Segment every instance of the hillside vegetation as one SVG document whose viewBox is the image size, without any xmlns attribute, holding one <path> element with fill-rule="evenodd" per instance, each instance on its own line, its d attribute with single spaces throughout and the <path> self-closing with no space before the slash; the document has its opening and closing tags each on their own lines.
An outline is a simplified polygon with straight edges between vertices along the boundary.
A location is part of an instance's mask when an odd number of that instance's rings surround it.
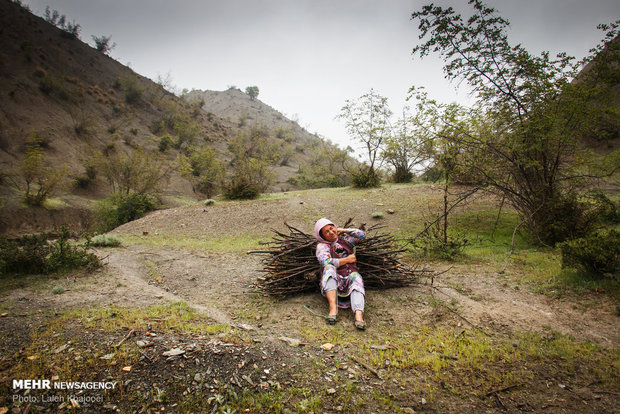
<svg viewBox="0 0 620 414">
<path fill-rule="evenodd" d="M 236 176 L 238 161 L 231 146 L 238 137 L 260 142 L 263 147 L 261 157 L 266 172 L 258 184 L 260 191 L 279 191 L 303 187 L 294 180 L 301 166 L 309 161 L 320 147 L 335 148 L 324 140 L 311 134 L 258 100 L 251 101 L 253 110 L 246 113 L 253 118 L 246 123 L 235 114 L 217 109 L 217 94 L 206 92 L 200 99 L 187 101 L 168 92 L 164 86 L 142 76 L 79 39 L 79 32 L 72 34 L 51 21 L 35 16 L 17 2 L 2 0 L 0 6 L 0 171 L 3 211 L 0 218 L 1 232 L 14 234 L 51 229 L 59 220 L 57 216 L 74 214 L 66 208 L 87 211 L 92 210 L 94 202 L 124 188 L 157 196 L 164 205 L 178 205 L 188 200 L 209 197 L 222 191 Z M 232 107 L 246 108 L 250 97 L 236 89 L 220 93 Z M 157 170 L 149 177 L 139 177 L 139 171 L 120 172 L 126 164 L 137 166 L 138 170 Z M 46 210 L 25 211 L 19 207 L 24 200 L 29 204 L 43 204 Z M 89 223 L 76 217 L 75 230 L 86 230 Z M 52 189 L 37 195 L 38 188 L 46 186 Z M 31 221 L 21 220 L 19 216 L 28 216 Z"/>
</svg>

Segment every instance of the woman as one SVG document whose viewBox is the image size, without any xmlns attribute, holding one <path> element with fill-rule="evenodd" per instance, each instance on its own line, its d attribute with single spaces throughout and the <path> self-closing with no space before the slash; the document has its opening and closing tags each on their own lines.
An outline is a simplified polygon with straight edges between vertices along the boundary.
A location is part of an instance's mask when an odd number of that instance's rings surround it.
<svg viewBox="0 0 620 414">
<path fill-rule="evenodd" d="M 327 298 L 329 306 L 329 313 L 327 319 L 327 324 L 336 324 L 338 307 L 343 308 L 351 307 L 355 315 L 355 328 L 362 330 L 366 329 L 363 315 L 365 299 L 365 292 L 362 278 L 356 265 L 356 258 L 353 246 L 365 238 L 365 232 L 358 229 L 341 229 L 336 227 L 332 221 L 322 218 L 315 223 L 314 233 L 319 242 L 316 249 L 316 256 L 323 269 L 320 285 L 322 294 Z"/>
</svg>

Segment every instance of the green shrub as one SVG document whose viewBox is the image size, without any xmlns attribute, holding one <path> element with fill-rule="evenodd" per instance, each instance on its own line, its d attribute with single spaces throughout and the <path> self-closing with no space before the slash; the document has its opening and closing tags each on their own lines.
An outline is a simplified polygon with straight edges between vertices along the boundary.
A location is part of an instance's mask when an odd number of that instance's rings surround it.
<svg viewBox="0 0 620 414">
<path fill-rule="evenodd" d="M 544 242 L 550 245 L 587 236 L 603 223 L 611 221 L 616 214 L 615 206 L 604 194 L 596 194 L 592 196 L 579 197 L 574 193 L 558 194 L 552 199 L 547 200 L 543 206 L 530 218 L 529 225 L 531 232 Z"/>
<path fill-rule="evenodd" d="M 261 187 L 257 184 L 250 182 L 247 178 L 241 177 L 234 177 L 228 185 L 224 186 L 224 196 L 229 199 L 255 199 L 260 195 L 261 191 Z"/>
<path fill-rule="evenodd" d="M 24 236 L 17 240 L 10 241 L 0 237 L 0 275 L 12 273 L 23 274 L 47 274 L 62 270 L 68 270 L 76 268 L 83 268 L 94 269 L 101 265 L 99 259 L 85 247 L 69 244 L 69 231 L 64 226 L 58 239 L 52 240 L 55 236 L 50 233 L 46 233 Z"/>
<path fill-rule="evenodd" d="M 559 244 L 562 254 L 562 267 L 575 268 L 593 276 L 600 277 L 606 277 L 618 279 L 620 270 L 620 232 L 611 229 L 609 232 L 597 232 L 581 238 L 564 242 Z"/>
<path fill-rule="evenodd" d="M 116 237 L 111 235 L 101 234 L 102 235 L 97 235 L 93 237 L 88 242 L 89 246 L 96 247 L 117 247 L 121 245 L 122 241 Z"/>
<path fill-rule="evenodd" d="M 360 188 L 367 188 L 378 187 L 380 184 L 380 177 L 376 170 L 370 168 L 366 166 L 361 166 L 351 172 L 351 180 L 353 187 Z"/>
<path fill-rule="evenodd" d="M 171 136 L 169 135 L 165 135 L 161 137 L 159 142 L 158 149 L 161 152 L 165 152 L 169 149 L 173 142 Z"/>
<path fill-rule="evenodd" d="M 446 260 L 452 260 L 462 253 L 463 249 L 469 244 L 469 240 L 459 235 L 454 236 L 449 234 L 445 238 L 441 225 L 441 221 L 437 221 L 420 234 L 416 239 L 412 241 L 412 250 L 424 257 L 434 257 Z"/>
<path fill-rule="evenodd" d="M 99 203 L 97 209 L 98 216 L 102 224 L 102 230 L 107 231 L 111 230 L 121 225 L 139 218 L 149 211 L 153 211 L 156 207 L 155 199 L 149 195 L 137 193 L 123 194 L 115 193 Z"/>
</svg>

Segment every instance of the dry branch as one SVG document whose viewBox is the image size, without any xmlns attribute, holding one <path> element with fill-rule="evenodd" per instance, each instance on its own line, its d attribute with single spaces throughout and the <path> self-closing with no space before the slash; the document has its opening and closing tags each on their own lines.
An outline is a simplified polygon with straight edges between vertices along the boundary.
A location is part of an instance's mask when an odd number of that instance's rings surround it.
<svg viewBox="0 0 620 414">
<path fill-rule="evenodd" d="M 248 251 L 247 254 L 262 254 L 266 256 L 262 259 L 263 267 L 262 272 L 267 274 L 263 277 L 259 278 L 258 287 L 268 294 L 280 297 L 300 293 L 311 290 L 318 290 L 318 285 L 320 274 L 320 266 L 316 257 L 316 243 L 315 237 L 285 223 L 289 230 L 289 235 L 274 230 L 275 234 L 265 249 Z M 364 281 L 365 289 L 382 289 L 409 286 L 415 283 L 419 275 L 430 273 L 425 270 L 417 270 L 400 262 L 399 255 L 406 250 L 396 246 L 396 240 L 390 234 L 377 234 L 378 225 L 369 228 L 365 239 L 356 246 L 355 254 L 357 259 L 357 264 Z M 344 227 L 350 225 L 348 221 Z"/>
</svg>

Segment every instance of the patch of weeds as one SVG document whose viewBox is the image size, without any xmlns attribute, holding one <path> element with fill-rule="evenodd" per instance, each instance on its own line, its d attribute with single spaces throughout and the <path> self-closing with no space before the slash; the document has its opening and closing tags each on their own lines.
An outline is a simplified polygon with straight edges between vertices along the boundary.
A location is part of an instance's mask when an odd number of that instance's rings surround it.
<svg viewBox="0 0 620 414">
<path fill-rule="evenodd" d="M 114 306 L 104 307 L 95 307 L 84 310 L 74 311 L 70 313 L 73 317 L 80 319 L 84 326 L 90 329 L 103 329 L 109 332 L 117 331 L 127 327 L 131 329 L 144 329 L 149 323 L 153 329 L 169 332 L 180 332 L 204 335 L 212 335 L 222 333 L 228 333 L 231 327 L 227 325 L 214 323 L 205 316 L 200 314 L 183 302 L 164 304 L 142 308 L 134 308 Z"/>
<path fill-rule="evenodd" d="M 122 243 L 121 239 L 113 235 L 101 234 L 102 235 L 97 235 L 91 238 L 88 242 L 89 245 L 95 247 L 119 247 Z"/>
<path fill-rule="evenodd" d="M 243 252 L 260 247 L 259 242 L 264 241 L 264 237 L 249 235 L 227 236 L 215 237 L 211 238 L 207 236 L 198 236 L 194 237 L 186 235 L 172 234 L 166 234 L 164 235 L 150 235 L 146 236 L 130 235 L 123 236 L 123 241 L 128 245 L 141 245 L 161 247 L 170 247 L 186 249 L 196 252 L 212 251 L 219 252 Z"/>
<path fill-rule="evenodd" d="M 462 396 L 484 396 L 488 390 L 519 384 L 526 384 L 537 376 L 559 377 L 568 375 L 578 377 L 581 383 L 600 382 L 603 389 L 613 389 L 620 384 L 620 350 L 603 350 L 588 342 L 578 342 L 572 337 L 552 332 L 545 336 L 532 333 L 517 333 L 515 338 L 492 337 L 476 330 L 454 330 L 450 328 L 424 328 L 407 336 L 398 335 L 398 331 L 381 333 L 381 341 L 389 341 L 389 346 L 382 348 L 373 347 L 371 339 L 358 345 L 357 356 L 373 368 L 385 370 L 387 378 L 396 378 L 400 372 L 407 378 L 423 378 L 432 389 L 440 386 L 452 394 Z M 381 404 L 389 404 L 388 400 Z"/>
<path fill-rule="evenodd" d="M 51 292 L 53 293 L 51 294 L 61 294 L 65 292 L 65 291 L 64 287 L 57 285 L 55 286 L 54 286 Z"/>
</svg>

